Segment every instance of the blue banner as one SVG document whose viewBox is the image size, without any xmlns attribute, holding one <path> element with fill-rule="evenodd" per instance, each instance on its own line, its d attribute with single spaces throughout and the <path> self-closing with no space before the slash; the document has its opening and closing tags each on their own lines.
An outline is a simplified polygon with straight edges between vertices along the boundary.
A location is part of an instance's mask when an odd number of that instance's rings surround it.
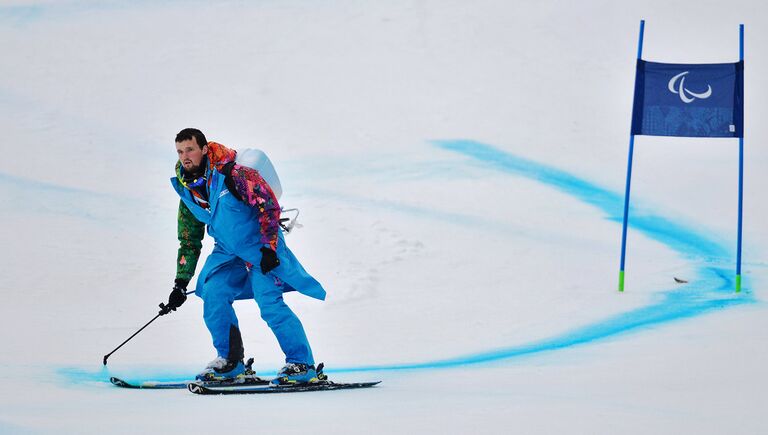
<svg viewBox="0 0 768 435">
<path fill-rule="evenodd" d="M 743 62 L 718 64 L 672 64 L 643 61 L 639 58 L 637 66 L 634 101 L 631 130 L 633 135 L 675 136 L 682 137 L 743 137 Z"/>
</svg>

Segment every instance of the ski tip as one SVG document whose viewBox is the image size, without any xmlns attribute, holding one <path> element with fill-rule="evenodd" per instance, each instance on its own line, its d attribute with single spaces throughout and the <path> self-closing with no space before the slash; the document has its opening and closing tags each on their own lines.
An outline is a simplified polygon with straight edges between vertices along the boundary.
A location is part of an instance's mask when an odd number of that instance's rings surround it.
<svg viewBox="0 0 768 435">
<path fill-rule="evenodd" d="M 135 386 L 128 383 L 116 377 L 110 377 L 110 382 L 114 385 L 125 388 L 135 388 Z"/>
<path fill-rule="evenodd" d="M 187 388 L 190 392 L 201 395 L 212 394 L 216 394 L 215 392 L 204 386 L 201 383 L 197 382 L 192 382 L 187 385 Z"/>
<path fill-rule="evenodd" d="M 688 281 L 686 280 L 675 277 L 673 277 L 674 281 L 679 284 L 688 283 Z"/>
</svg>

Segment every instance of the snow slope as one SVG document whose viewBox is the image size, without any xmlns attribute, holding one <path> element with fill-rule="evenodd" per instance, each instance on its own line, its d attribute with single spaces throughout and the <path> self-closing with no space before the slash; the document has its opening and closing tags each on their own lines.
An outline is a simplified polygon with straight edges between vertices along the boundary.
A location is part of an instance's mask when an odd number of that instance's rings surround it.
<svg viewBox="0 0 768 435">
<path fill-rule="evenodd" d="M 467 433 L 762 433 L 768 428 L 762 416 L 768 339 L 765 300 L 766 204 L 761 200 L 766 164 L 763 89 L 766 6 L 757 2 L 620 2 L 299 1 L 10 1 L 0 4 L 2 149 L 5 162 L 0 172 L 2 257 L 0 327 L 2 331 L 0 433 L 193 432 L 254 429 L 274 433 Z M 108 385 L 108 377 L 179 379 L 195 373 L 214 356 L 197 298 L 156 322 L 102 365 L 100 358 L 152 317 L 169 292 L 174 272 L 176 198 L 168 182 L 175 159 L 172 136 L 187 125 L 201 128 L 210 139 L 238 148 L 257 146 L 268 152 L 283 180 L 283 206 L 300 208 L 303 228 L 287 237 L 288 245 L 330 293 L 325 303 L 290 294 L 285 297 L 304 322 L 316 356 L 338 380 L 384 380 L 373 390 L 260 397 L 198 397 L 182 391 L 126 391 Z M 636 139 L 626 293 L 617 293 L 620 228 L 638 22 L 647 19 L 644 59 L 674 62 L 724 62 L 738 58 L 738 23 L 746 24 L 745 291 L 734 294 L 737 150 L 735 140 Z M 237 303 L 246 349 L 265 375 L 281 367 L 280 351 L 252 302 Z"/>
</svg>

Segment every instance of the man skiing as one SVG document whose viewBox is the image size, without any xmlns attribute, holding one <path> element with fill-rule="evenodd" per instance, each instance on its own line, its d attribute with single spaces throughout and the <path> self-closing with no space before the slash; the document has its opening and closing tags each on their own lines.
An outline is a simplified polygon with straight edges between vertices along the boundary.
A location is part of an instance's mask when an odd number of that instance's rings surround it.
<svg viewBox="0 0 768 435">
<path fill-rule="evenodd" d="M 237 319 L 232 304 L 234 300 L 254 298 L 258 305 L 262 318 L 272 330 L 285 356 L 286 364 L 272 382 L 276 384 L 291 384 L 317 381 L 312 352 L 301 322 L 283 300 L 283 293 L 294 290 L 323 301 L 326 294 L 320 283 L 307 273 L 286 245 L 280 227 L 280 207 L 271 188 L 257 170 L 235 163 L 236 151 L 215 142 L 208 142 L 200 130 L 188 128 L 178 133 L 175 143 L 179 159 L 176 165 L 176 177 L 171 178 L 172 185 L 181 198 L 178 214 L 178 237 L 180 242 L 175 283 L 166 305 L 161 305 L 160 315 L 174 311 L 184 303 L 188 284 L 195 272 L 206 225 L 210 236 L 215 240 L 213 251 L 206 260 L 197 281 L 195 294 L 203 300 L 204 321 L 211 334 L 218 356 L 196 378 L 200 380 L 224 380 L 242 378 L 245 373 L 243 345 Z"/>
</svg>

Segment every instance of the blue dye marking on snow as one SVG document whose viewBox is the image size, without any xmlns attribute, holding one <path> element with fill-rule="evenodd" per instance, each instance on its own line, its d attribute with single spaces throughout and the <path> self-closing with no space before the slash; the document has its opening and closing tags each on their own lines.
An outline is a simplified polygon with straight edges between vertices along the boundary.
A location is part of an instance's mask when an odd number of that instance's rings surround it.
<svg viewBox="0 0 768 435">
<path fill-rule="evenodd" d="M 734 293 L 733 271 L 713 265 L 704 265 L 697 270 L 696 288 L 692 285 L 662 292 L 653 304 L 615 315 L 601 321 L 573 329 L 563 334 L 526 344 L 432 361 L 395 364 L 330 368 L 327 373 L 363 372 L 447 368 L 487 363 L 567 348 L 637 331 L 645 327 L 697 316 L 726 308 L 756 302 L 750 289 L 742 289 L 740 296 Z M 465 155 L 490 167 L 511 174 L 526 177 L 548 185 L 603 211 L 609 220 L 620 222 L 624 204 L 621 195 L 558 169 L 515 156 L 486 144 L 467 140 L 436 141 L 435 145 L 443 149 Z M 714 263 L 729 260 L 728 250 L 713 239 L 671 219 L 633 208 L 630 211 L 630 226 L 649 237 L 662 243 L 683 255 L 697 258 L 700 263 Z M 121 372 L 121 377 L 129 381 L 150 380 L 161 381 L 182 381 L 189 378 L 167 367 L 152 369 L 144 368 Z M 74 383 L 108 381 L 109 372 L 63 368 L 57 372 Z"/>
<path fill-rule="evenodd" d="M 164 7 L 169 6 L 188 7 L 190 3 L 207 4 L 206 0 L 118 0 L 106 2 L 97 2 L 82 0 L 60 0 L 54 3 L 22 5 L 0 5 L 0 21 L 4 20 L 19 25 L 43 23 L 49 20 L 61 20 L 86 13 L 99 12 L 106 12 L 119 13 L 126 10 L 147 10 L 151 7 Z"/>
<path fill-rule="evenodd" d="M 80 367 L 61 367 L 56 370 L 57 375 L 67 380 L 69 384 L 108 383 L 111 376 L 115 376 L 125 381 L 138 383 L 146 381 L 169 382 L 179 382 L 188 381 L 194 378 L 196 372 L 191 368 L 187 369 L 183 368 L 163 366 L 151 367 L 146 366 L 136 367 L 121 367 L 121 369 L 114 373 L 110 371 L 108 366 L 102 366 L 98 368 L 89 369 Z"/>
<path fill-rule="evenodd" d="M 0 172 L 0 183 L 10 185 L 18 189 L 25 189 L 41 191 L 46 191 L 58 194 L 64 194 L 85 195 L 103 197 L 107 197 L 108 195 L 75 188 L 67 187 L 26 178 L 16 176 Z"/>
<path fill-rule="evenodd" d="M 543 352 L 566 348 L 635 331 L 643 327 L 697 316 L 716 310 L 755 302 L 752 292 L 746 289 L 739 295 L 734 293 L 733 272 L 716 266 L 701 266 L 698 271 L 697 288 L 674 289 L 661 293 L 660 300 L 648 306 L 615 315 L 604 320 L 572 330 L 563 334 L 531 343 L 434 361 L 328 369 L 329 373 L 447 368 L 498 361 Z M 434 141 L 435 145 L 445 150 L 462 154 L 500 171 L 529 178 L 550 186 L 599 209 L 607 214 L 607 219 L 621 222 L 623 210 L 623 196 L 558 169 L 512 155 L 489 145 L 469 140 L 450 141 Z M 728 250 L 712 239 L 670 219 L 632 208 L 630 212 L 630 226 L 651 238 L 662 243 L 681 254 L 707 261 L 722 261 L 729 258 Z"/>
<path fill-rule="evenodd" d="M 43 11 L 42 6 L 36 5 L 27 5 L 23 6 L 6 6 L 0 7 L 0 20 L 7 20 L 16 23 L 23 23 L 38 19 L 42 16 Z"/>
<path fill-rule="evenodd" d="M 492 227 L 496 229 L 508 230 L 512 230 L 511 225 L 500 224 L 496 221 L 471 215 L 458 213 L 448 212 L 405 204 L 401 202 L 378 199 L 372 199 L 368 197 L 361 197 L 343 194 L 329 190 L 325 190 L 313 188 L 302 188 L 302 194 L 310 195 L 328 200 L 337 200 L 357 206 L 373 208 L 381 210 L 390 210 L 440 222 L 470 226 Z M 518 228 L 513 229 L 520 232 Z"/>
<path fill-rule="evenodd" d="M 63 367 L 56 370 L 57 374 L 68 379 L 71 384 L 78 384 L 109 381 L 110 374 L 108 368 L 103 366 L 99 369 L 88 370 L 80 367 Z"/>
<path fill-rule="evenodd" d="M 146 207 L 146 203 L 138 200 L 113 194 L 103 193 L 59 185 L 11 175 L 0 172 L 0 193 L 6 199 L 13 203 L 14 207 L 3 211 L 7 214 L 15 214 L 20 216 L 35 215 L 61 215 L 81 218 L 100 225 L 106 225 L 117 220 L 121 220 L 125 214 L 122 210 Z"/>
<path fill-rule="evenodd" d="M 547 185 L 597 208 L 606 213 L 609 220 L 621 222 L 623 218 L 623 195 L 614 192 L 561 170 L 513 155 L 486 144 L 468 140 L 458 140 L 456 141 L 434 141 L 435 145 L 443 149 L 465 155 L 477 161 L 483 162 L 491 168 L 532 179 Z M 729 257 L 728 250 L 707 236 L 700 234 L 680 223 L 631 207 L 629 214 L 632 227 L 642 232 L 647 236 L 666 245 L 684 256 L 696 255 L 712 259 Z"/>
<path fill-rule="evenodd" d="M 119 365 L 116 370 L 110 370 L 109 366 L 87 368 L 68 366 L 57 368 L 55 372 L 59 379 L 64 379 L 69 385 L 81 385 L 110 383 L 110 377 L 117 377 L 126 382 L 137 384 L 145 382 L 185 382 L 193 380 L 196 374 L 200 371 L 200 367 L 173 365 L 175 366 L 145 365 Z M 254 366 L 254 370 L 262 377 L 268 378 L 276 376 L 278 369 Z"/>
<path fill-rule="evenodd" d="M 595 323 L 578 328 L 564 334 L 527 344 L 440 360 L 416 363 L 355 367 L 342 367 L 325 371 L 331 373 L 429 369 L 446 368 L 486 363 L 566 348 L 635 331 L 643 327 L 696 316 L 712 311 L 747 303 L 754 302 L 751 296 L 727 296 L 711 297 L 694 290 L 674 290 L 662 294 L 662 300 L 649 306 L 616 315 Z M 722 284 L 710 290 L 733 293 L 733 280 L 722 277 L 722 270 L 710 268 L 706 269 L 720 280 Z"/>
</svg>

